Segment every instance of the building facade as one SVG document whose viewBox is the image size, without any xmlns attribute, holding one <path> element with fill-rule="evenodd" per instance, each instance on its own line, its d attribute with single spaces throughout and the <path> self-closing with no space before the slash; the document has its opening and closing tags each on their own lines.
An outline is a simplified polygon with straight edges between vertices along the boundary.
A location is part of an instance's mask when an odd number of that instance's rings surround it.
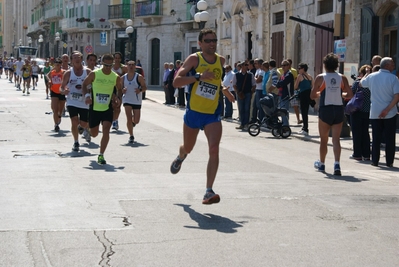
<svg viewBox="0 0 399 267">
<path fill-rule="evenodd" d="M 183 59 L 198 49 L 197 40 L 199 31 L 202 26 L 215 29 L 219 38 L 218 53 L 224 56 L 229 64 L 251 58 L 275 59 L 279 63 L 285 58 L 292 58 L 295 67 L 300 61 L 309 64 L 309 73 L 315 75 L 322 72 L 322 58 L 329 52 L 334 52 L 334 41 L 340 39 L 343 33 L 346 43 L 345 66 L 353 65 L 357 67 L 370 62 L 371 57 L 376 54 L 393 57 L 396 63 L 399 64 L 399 36 L 397 32 L 399 21 L 399 0 L 300 0 L 206 0 L 209 17 L 206 22 L 198 23 L 193 19 L 197 11 L 195 1 L 158 0 L 3 0 L 3 43 L 5 51 L 10 51 L 21 42 L 26 45 L 27 36 L 32 38 L 32 45 L 40 47 L 40 55 L 44 57 L 58 55 L 78 50 L 85 54 L 92 52 L 99 54 L 121 52 L 125 59 L 140 59 L 149 85 L 161 85 L 163 63 Z M 340 20 L 345 17 L 345 32 L 340 31 Z M 125 32 L 129 25 L 133 28 L 131 33 Z M 43 35 L 43 43 L 39 42 L 39 35 Z M 56 41 L 57 31 L 61 37 Z"/>
</svg>

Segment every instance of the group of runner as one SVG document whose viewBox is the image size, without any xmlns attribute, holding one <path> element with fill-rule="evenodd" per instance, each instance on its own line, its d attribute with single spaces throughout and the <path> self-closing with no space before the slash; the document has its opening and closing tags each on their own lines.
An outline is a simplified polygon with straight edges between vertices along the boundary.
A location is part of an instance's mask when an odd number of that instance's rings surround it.
<svg viewBox="0 0 399 267">
<path fill-rule="evenodd" d="M 97 161 L 100 164 L 106 164 L 104 154 L 109 141 L 109 135 L 112 124 L 115 117 L 117 120 L 120 110 L 120 105 L 123 104 L 126 112 L 127 122 L 127 126 L 129 133 L 129 143 L 134 143 L 133 127 L 139 123 L 142 100 L 142 92 L 147 89 L 144 78 L 140 74 L 136 73 L 135 62 L 130 60 L 127 64 L 127 67 L 119 63 L 112 54 L 106 54 L 102 56 L 102 67 L 96 67 L 98 57 L 94 54 L 89 54 L 86 59 L 87 66 L 83 66 L 83 55 L 78 51 L 74 51 L 70 57 L 66 54 L 59 58 L 55 59 L 52 68 L 45 75 L 45 82 L 50 90 L 51 102 L 51 106 L 53 113 L 54 127 L 54 131 L 59 133 L 62 114 L 66 105 L 71 121 L 71 130 L 74 141 L 72 148 L 73 151 L 79 151 L 79 133 L 88 142 L 99 134 L 99 127 L 102 123 L 102 137 L 100 143 L 100 151 Z M 115 54 L 121 58 L 120 52 Z M 113 68 L 116 64 L 117 68 Z M 118 69 L 122 69 L 119 73 Z"/>
<path fill-rule="evenodd" d="M 6 76 L 10 83 L 13 83 L 14 78 L 14 84 L 18 91 L 22 91 L 23 93 L 28 95 L 31 94 L 29 90 L 32 84 L 32 90 L 35 90 L 41 70 L 36 61 L 29 57 L 23 60 L 19 56 L 16 60 L 12 57 L 8 58 L 10 59 L 4 58 L 4 59 L 0 57 L 0 79 L 3 72 L 3 68 Z M 23 89 L 20 88 L 22 83 Z"/>
</svg>

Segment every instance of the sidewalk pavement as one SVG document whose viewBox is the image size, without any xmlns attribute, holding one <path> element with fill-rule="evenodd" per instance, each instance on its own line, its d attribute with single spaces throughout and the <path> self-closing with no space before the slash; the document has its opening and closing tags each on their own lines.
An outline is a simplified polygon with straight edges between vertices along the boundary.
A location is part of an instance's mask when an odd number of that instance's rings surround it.
<svg viewBox="0 0 399 267">
<path fill-rule="evenodd" d="M 311 107 L 309 113 L 309 120 L 308 124 L 309 132 L 309 136 L 305 136 L 298 133 L 301 129 L 302 124 L 296 124 L 296 118 L 294 110 L 291 107 L 290 112 L 290 125 L 292 132 L 291 136 L 302 140 L 316 143 L 320 143 L 320 138 L 318 132 L 318 117 L 316 111 L 315 113 Z M 152 86 L 150 85 L 146 94 L 146 99 L 162 104 L 165 102 L 165 97 L 164 92 L 162 87 L 158 86 Z M 343 149 L 352 150 L 352 136 L 348 137 L 341 137 L 341 148 Z M 399 129 L 397 129 L 396 134 L 396 151 L 399 151 Z M 238 116 L 237 105 L 238 104 L 234 104 L 234 117 Z M 331 137 L 327 145 L 332 146 Z M 395 154 L 395 158 L 399 160 L 399 155 Z M 237 119 L 232 121 L 238 124 Z M 370 139 L 371 137 L 371 126 L 370 128 Z M 266 131 L 261 131 L 260 135 L 261 134 L 265 132 Z M 175 108 L 174 106 L 170 106 L 171 108 Z M 269 131 L 268 134 L 272 134 Z M 382 156 L 384 153 L 382 150 Z"/>
</svg>

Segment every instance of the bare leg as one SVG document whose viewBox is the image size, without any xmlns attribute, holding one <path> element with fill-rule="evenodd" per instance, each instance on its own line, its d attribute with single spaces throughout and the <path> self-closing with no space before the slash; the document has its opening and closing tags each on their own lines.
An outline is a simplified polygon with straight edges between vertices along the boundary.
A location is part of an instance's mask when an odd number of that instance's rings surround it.
<svg viewBox="0 0 399 267">
<path fill-rule="evenodd" d="M 319 128 L 320 142 L 319 152 L 320 156 L 320 161 L 323 163 L 325 163 L 325 159 L 327 154 L 328 148 L 327 150 L 327 145 L 329 137 L 329 133 L 331 126 L 319 119 L 319 123 L 318 124 Z"/>
<path fill-rule="evenodd" d="M 107 147 L 109 140 L 109 134 L 112 123 L 108 121 L 103 121 L 102 134 L 102 138 L 100 144 L 100 154 L 104 154 L 105 151 Z"/>
<path fill-rule="evenodd" d="M 207 178 L 206 187 L 211 189 L 215 180 L 218 168 L 219 162 L 219 146 L 221 138 L 222 132 L 222 127 L 221 122 L 215 122 L 205 126 L 204 131 L 206 136 L 208 140 L 209 153 L 209 157 L 207 169 Z"/>
<path fill-rule="evenodd" d="M 332 138 L 334 157 L 336 162 L 339 162 L 340 160 L 341 151 L 340 138 L 343 123 L 339 123 L 341 124 L 336 124 L 332 125 Z"/>
</svg>

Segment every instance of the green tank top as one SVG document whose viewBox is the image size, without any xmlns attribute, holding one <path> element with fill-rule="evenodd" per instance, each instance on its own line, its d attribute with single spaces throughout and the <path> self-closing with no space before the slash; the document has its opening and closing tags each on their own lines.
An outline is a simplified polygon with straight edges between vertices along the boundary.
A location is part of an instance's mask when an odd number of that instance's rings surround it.
<svg viewBox="0 0 399 267">
<path fill-rule="evenodd" d="M 112 97 L 112 96 L 117 79 L 118 75 L 113 72 L 107 75 L 103 73 L 102 69 L 98 69 L 94 71 L 95 75 L 95 78 L 92 84 L 93 107 L 93 110 L 98 111 L 108 111 Z"/>
</svg>

